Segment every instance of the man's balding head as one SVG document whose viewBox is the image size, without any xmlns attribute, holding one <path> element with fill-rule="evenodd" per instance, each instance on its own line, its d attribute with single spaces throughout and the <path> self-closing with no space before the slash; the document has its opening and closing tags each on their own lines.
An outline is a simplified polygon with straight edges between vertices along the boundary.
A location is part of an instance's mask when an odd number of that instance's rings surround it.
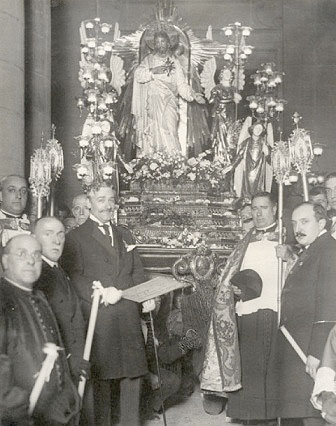
<svg viewBox="0 0 336 426">
<path fill-rule="evenodd" d="M 28 186 L 26 181 L 24 177 L 17 175 L 10 175 L 3 178 L 0 182 L 2 197 L 2 201 L 1 208 L 6 212 L 15 215 L 21 215 L 26 207 L 28 196 Z"/>
<path fill-rule="evenodd" d="M 34 283 L 39 277 L 41 273 L 41 245 L 34 236 L 23 234 L 13 237 L 7 244 L 2 259 L 3 268 L 5 277 L 11 281 L 28 289 L 32 288 Z"/>
</svg>

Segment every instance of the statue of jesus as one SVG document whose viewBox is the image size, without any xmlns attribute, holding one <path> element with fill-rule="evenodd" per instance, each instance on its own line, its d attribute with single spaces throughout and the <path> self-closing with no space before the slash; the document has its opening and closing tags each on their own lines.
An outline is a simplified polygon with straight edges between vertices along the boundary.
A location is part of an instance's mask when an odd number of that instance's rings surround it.
<svg viewBox="0 0 336 426">
<path fill-rule="evenodd" d="M 189 102 L 195 101 L 199 103 L 205 103 L 203 96 L 199 93 L 195 93 L 191 86 L 187 84 L 183 70 L 179 61 L 171 52 L 170 38 L 166 32 L 160 31 L 154 34 L 154 51 L 143 59 L 134 74 L 134 82 L 132 104 L 132 112 L 135 117 L 137 155 L 149 155 L 155 152 L 161 152 L 172 153 L 177 151 L 181 152 L 181 145 L 178 136 L 179 110 L 179 96 Z"/>
</svg>

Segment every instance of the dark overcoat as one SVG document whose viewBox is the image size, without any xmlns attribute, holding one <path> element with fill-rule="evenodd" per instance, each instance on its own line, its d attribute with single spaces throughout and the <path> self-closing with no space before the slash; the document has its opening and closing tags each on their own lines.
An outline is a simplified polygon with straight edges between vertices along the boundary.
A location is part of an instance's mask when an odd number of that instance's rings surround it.
<svg viewBox="0 0 336 426">
<path fill-rule="evenodd" d="M 121 291 L 145 281 L 144 272 L 139 255 L 133 245 L 134 241 L 129 231 L 121 226 L 112 226 L 114 243 L 112 247 L 108 237 L 101 232 L 96 223 L 89 218 L 86 222 L 68 234 L 62 258 L 62 264 L 69 275 L 80 299 L 85 320 L 89 320 L 92 301 L 92 282 L 99 280 L 104 287 L 114 286 Z M 140 321 L 140 307 L 132 301 L 121 299 L 117 304 L 106 306 L 100 303 L 96 324 L 90 360 L 93 377 L 99 379 L 116 379 L 128 377 L 138 377 L 147 373 L 147 365 Z"/>
<path fill-rule="evenodd" d="M 285 326 L 306 355 L 311 355 L 320 360 L 328 335 L 336 319 L 336 242 L 328 233 L 324 233 L 315 240 L 303 253 L 297 261 L 287 279 L 282 293 L 281 308 L 281 324 Z M 320 417 L 320 412 L 314 409 L 310 401 L 314 383 L 310 376 L 305 371 L 305 365 L 279 330 L 278 335 L 279 377 L 279 405 L 278 416 L 284 418 L 297 418 Z"/>
<path fill-rule="evenodd" d="M 53 268 L 43 260 L 42 265 L 42 271 L 39 280 L 34 284 L 34 288 L 42 291 L 52 309 L 57 321 L 68 359 L 71 372 L 74 380 L 78 380 L 80 372 L 81 362 L 83 357 L 86 334 L 86 328 L 78 297 L 69 280 L 65 273 L 61 267 Z"/>
</svg>

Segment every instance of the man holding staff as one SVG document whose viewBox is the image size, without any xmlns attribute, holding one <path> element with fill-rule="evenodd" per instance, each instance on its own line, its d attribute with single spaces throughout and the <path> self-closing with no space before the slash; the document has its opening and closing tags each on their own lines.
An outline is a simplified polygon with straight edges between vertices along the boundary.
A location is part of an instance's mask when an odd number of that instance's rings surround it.
<svg viewBox="0 0 336 426">
<path fill-rule="evenodd" d="M 101 281 L 104 303 L 99 306 L 94 334 L 90 360 L 95 399 L 95 407 L 96 425 L 109 425 L 111 414 L 111 396 L 116 385 L 120 388 L 120 415 L 121 425 L 139 425 L 139 408 L 141 377 L 147 373 L 147 365 L 138 305 L 134 302 L 121 298 L 121 291 L 145 281 L 144 273 L 140 258 L 136 250 L 131 234 L 124 228 L 111 223 L 115 209 L 115 192 L 110 186 L 102 185 L 93 187 L 88 193 L 89 205 L 91 212 L 86 222 L 67 234 L 63 258 L 63 265 L 69 274 L 81 301 L 84 317 L 88 321 L 90 315 L 92 302 L 92 281 Z"/>
<path fill-rule="evenodd" d="M 42 262 L 41 244 L 31 235 L 19 235 L 8 241 L 2 260 L 5 275 L 0 284 L 0 422 L 2 426 L 31 425 L 31 420 L 35 426 L 44 425 L 75 425 L 80 405 L 77 391 L 71 380 L 65 352 L 60 350 L 52 369 L 49 380 L 44 383 L 41 392 L 37 392 L 36 398 L 30 400 L 29 408 L 29 398 L 36 381 L 36 376 L 39 372 L 46 358 L 45 345 L 57 347 L 64 347 L 55 318 L 43 294 L 33 289 L 33 285 L 40 275 Z M 29 418 L 28 409 L 32 414 L 32 419 Z"/>
<path fill-rule="evenodd" d="M 324 425 L 324 421 L 321 417 L 320 412 L 313 408 L 310 402 L 315 377 L 329 332 L 336 320 L 336 287 L 335 283 L 336 271 L 336 246 L 335 241 L 325 229 L 327 218 L 326 210 L 320 205 L 304 202 L 294 209 L 292 216 L 292 220 L 295 237 L 303 250 L 289 274 L 287 278 L 282 292 L 281 309 L 281 326 L 284 326 L 307 357 L 306 365 L 302 360 L 284 335 L 279 330 L 277 351 L 279 358 L 279 405 L 277 415 L 283 419 L 295 419 L 305 426 L 313 426 Z"/>
</svg>

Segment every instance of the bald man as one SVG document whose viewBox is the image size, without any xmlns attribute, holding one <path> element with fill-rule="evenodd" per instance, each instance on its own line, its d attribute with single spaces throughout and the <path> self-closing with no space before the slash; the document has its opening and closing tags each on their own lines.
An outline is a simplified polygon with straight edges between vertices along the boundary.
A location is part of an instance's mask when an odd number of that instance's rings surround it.
<svg viewBox="0 0 336 426">
<path fill-rule="evenodd" d="M 29 396 L 35 382 L 35 375 L 40 369 L 46 355 L 43 350 L 46 343 L 51 342 L 63 348 L 62 341 L 56 320 L 49 305 L 44 297 L 40 292 L 33 289 L 33 285 L 40 276 L 42 263 L 42 252 L 40 243 L 31 235 L 21 235 L 12 238 L 6 246 L 2 259 L 5 276 L 1 279 L 0 290 L 0 416 L 2 426 L 28 425 L 40 426 L 48 424 L 55 426 L 60 425 L 75 425 L 75 417 L 79 410 L 79 397 L 75 387 L 71 380 L 65 352 L 61 350 L 48 380 L 44 385 L 31 419 L 28 416 Z"/>
</svg>

